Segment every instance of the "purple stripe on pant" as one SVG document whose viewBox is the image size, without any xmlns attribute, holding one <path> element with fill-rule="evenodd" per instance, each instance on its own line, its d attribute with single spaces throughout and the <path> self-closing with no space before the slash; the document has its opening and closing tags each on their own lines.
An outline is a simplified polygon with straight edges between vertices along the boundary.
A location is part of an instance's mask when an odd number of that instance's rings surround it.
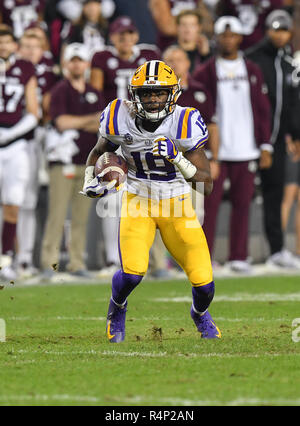
<svg viewBox="0 0 300 426">
<path fill-rule="evenodd" d="M 234 162 L 225 161 L 221 163 L 221 170 L 219 178 L 214 183 L 214 188 L 212 194 L 205 199 L 205 216 L 203 228 L 208 242 L 209 249 L 213 254 L 216 227 L 218 211 L 223 198 L 224 188 L 224 181 L 229 178 L 231 186 L 229 195 L 232 207 L 230 225 L 230 252 L 229 261 L 238 260 L 246 260 L 248 256 L 249 220 L 249 213 L 254 191 L 254 186 L 255 172 L 249 170 L 249 164 L 254 161 Z"/>
</svg>

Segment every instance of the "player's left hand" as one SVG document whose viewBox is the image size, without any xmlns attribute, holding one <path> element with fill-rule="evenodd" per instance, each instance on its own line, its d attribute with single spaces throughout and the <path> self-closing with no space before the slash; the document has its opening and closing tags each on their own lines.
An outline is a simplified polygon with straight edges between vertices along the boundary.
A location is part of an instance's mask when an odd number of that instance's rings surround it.
<svg viewBox="0 0 300 426">
<path fill-rule="evenodd" d="M 181 153 L 179 151 L 174 141 L 168 138 L 163 136 L 160 136 L 154 140 L 153 153 L 154 155 L 159 156 L 165 157 L 168 161 L 172 163 L 176 163 L 179 159 Z"/>
</svg>

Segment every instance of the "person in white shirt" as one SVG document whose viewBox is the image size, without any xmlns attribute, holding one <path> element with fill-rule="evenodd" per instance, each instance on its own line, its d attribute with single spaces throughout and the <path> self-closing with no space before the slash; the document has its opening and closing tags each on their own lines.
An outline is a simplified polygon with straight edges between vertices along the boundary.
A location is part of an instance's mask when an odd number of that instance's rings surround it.
<svg viewBox="0 0 300 426">
<path fill-rule="evenodd" d="M 216 115 L 219 127 L 220 141 L 219 160 L 221 164 L 220 177 L 214 182 L 214 192 L 205 200 L 205 214 L 204 227 L 211 253 L 213 249 L 218 210 L 223 197 L 225 180 L 230 179 L 230 199 L 232 206 L 230 233 L 230 242 L 229 265 L 235 271 L 249 273 L 251 269 L 247 260 L 248 256 L 248 236 L 249 214 L 251 202 L 254 192 L 254 181 L 257 168 L 269 168 L 272 163 L 272 147 L 270 143 L 270 106 L 261 72 L 257 66 L 243 57 L 239 50 L 242 39 L 243 28 L 239 20 L 235 17 L 227 16 L 219 19 L 214 26 L 218 45 L 218 55 L 207 62 L 200 70 L 195 72 L 194 77 L 203 83 L 213 96 Z"/>
</svg>

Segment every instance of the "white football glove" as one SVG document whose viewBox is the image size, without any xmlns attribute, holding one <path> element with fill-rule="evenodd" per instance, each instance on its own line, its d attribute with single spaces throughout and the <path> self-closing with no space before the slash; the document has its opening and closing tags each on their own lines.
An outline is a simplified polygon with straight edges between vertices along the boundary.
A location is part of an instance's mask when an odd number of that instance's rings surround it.
<svg viewBox="0 0 300 426">
<path fill-rule="evenodd" d="M 101 179 L 104 175 L 103 172 L 94 178 L 94 166 L 89 166 L 86 170 L 85 175 L 85 179 L 83 191 L 79 193 L 90 198 L 102 198 L 110 194 L 118 192 L 115 186 L 118 183 L 115 179 L 110 182 L 106 183 L 102 182 Z"/>
</svg>

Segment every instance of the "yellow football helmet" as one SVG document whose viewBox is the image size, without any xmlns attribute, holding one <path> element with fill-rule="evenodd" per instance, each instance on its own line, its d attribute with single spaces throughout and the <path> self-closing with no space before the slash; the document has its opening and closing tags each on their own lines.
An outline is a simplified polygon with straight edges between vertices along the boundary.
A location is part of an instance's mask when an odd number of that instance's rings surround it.
<svg viewBox="0 0 300 426">
<path fill-rule="evenodd" d="M 136 71 L 129 86 L 129 91 L 131 99 L 134 104 L 136 111 L 138 117 L 152 121 L 160 121 L 168 115 L 173 113 L 178 99 L 181 93 L 180 80 L 179 82 L 173 70 L 167 65 L 163 61 L 153 60 L 143 64 Z M 143 90 L 147 89 L 156 90 L 166 89 L 170 92 L 168 98 L 161 111 L 153 113 L 146 110 L 140 98 L 141 89 Z"/>
</svg>

